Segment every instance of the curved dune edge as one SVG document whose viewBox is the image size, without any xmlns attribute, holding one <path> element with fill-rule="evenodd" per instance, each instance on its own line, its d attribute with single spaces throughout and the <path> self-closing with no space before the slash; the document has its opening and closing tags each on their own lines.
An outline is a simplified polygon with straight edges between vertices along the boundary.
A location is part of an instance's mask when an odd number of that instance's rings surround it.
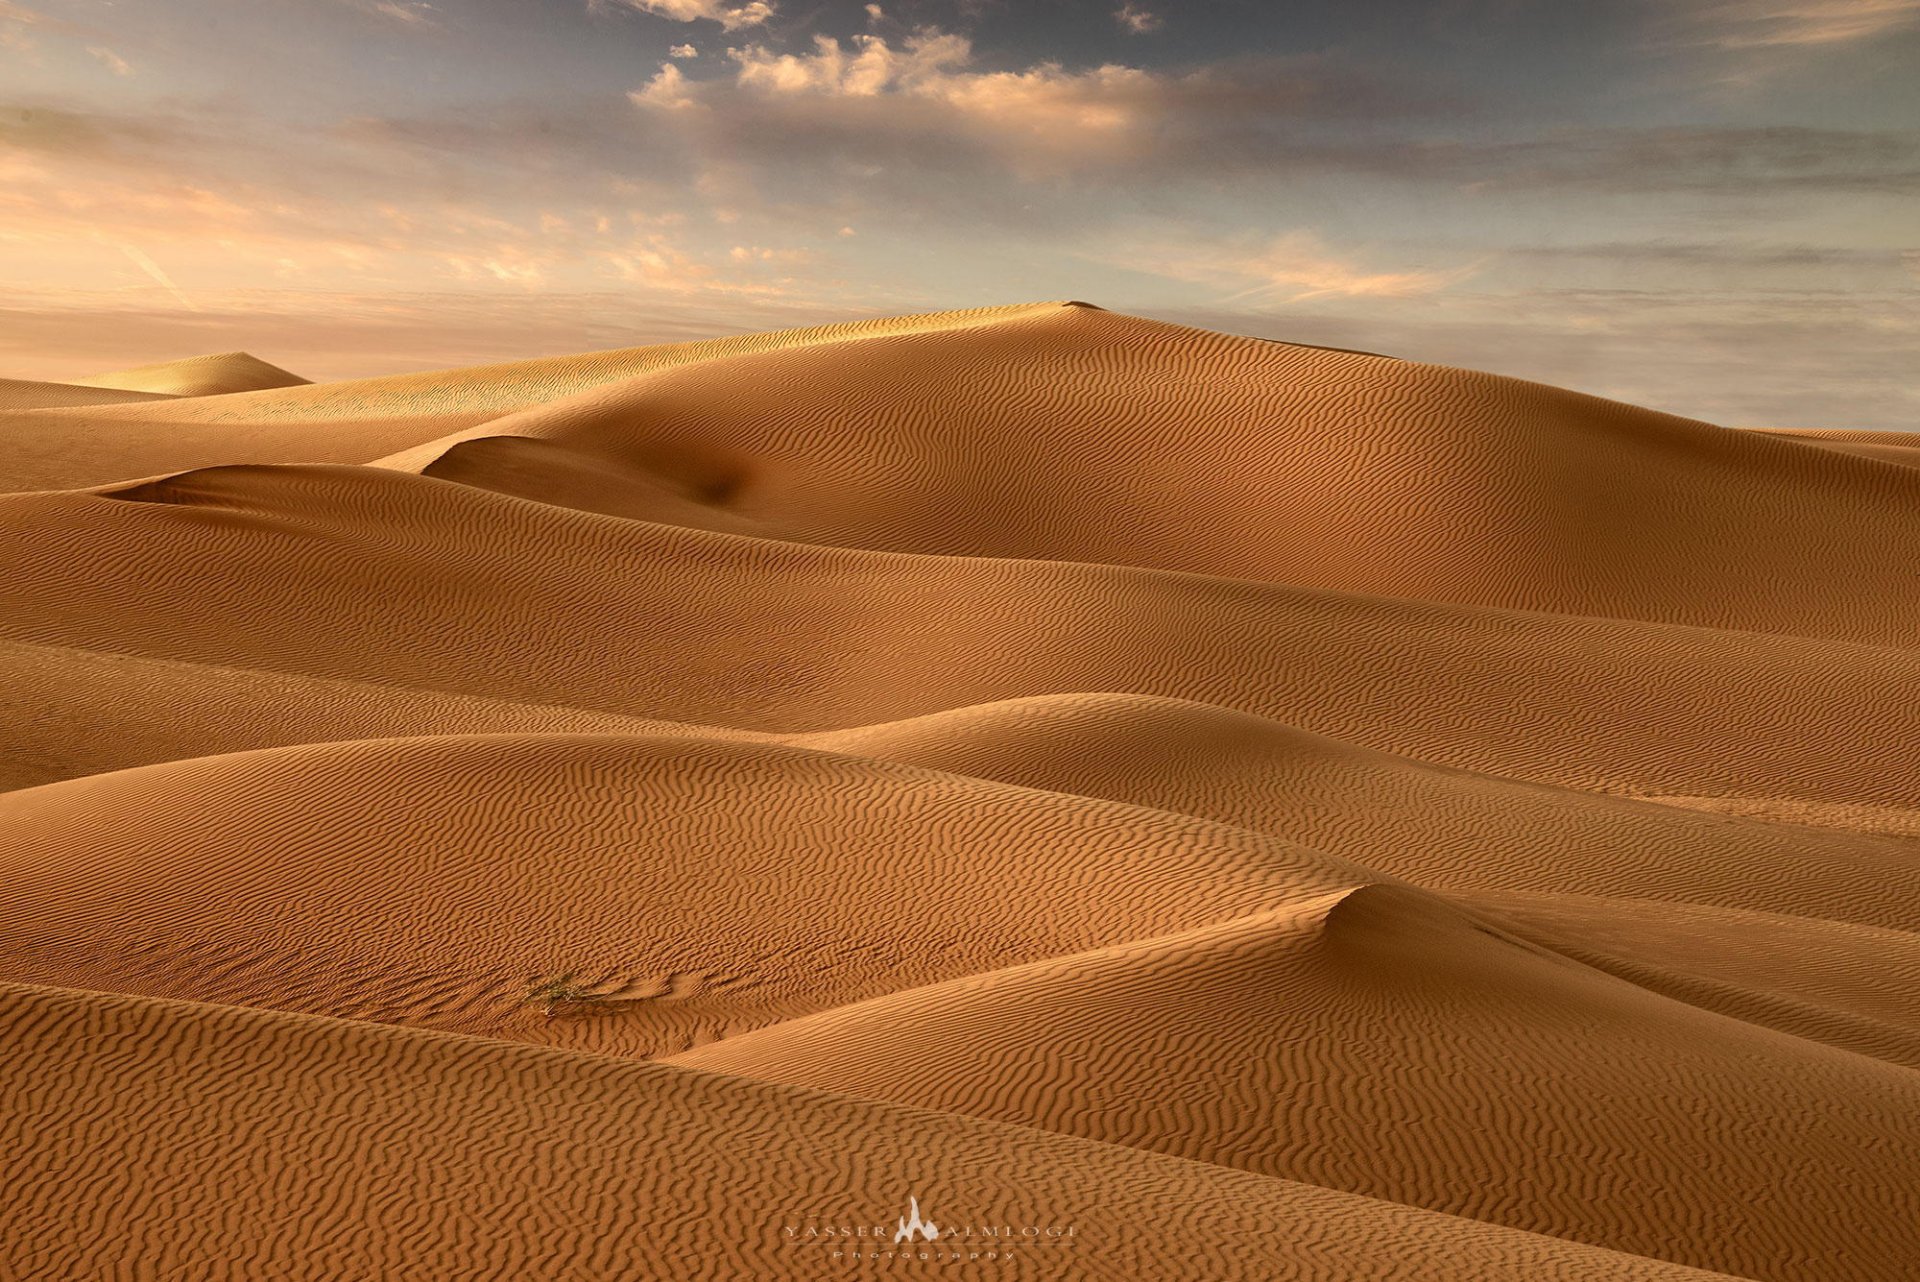
<svg viewBox="0 0 1920 1282">
<path fill-rule="evenodd" d="M 515 1274 L 557 1279 L 819 1278 L 879 1275 L 899 1262 L 834 1259 L 832 1247 L 788 1238 L 785 1227 L 867 1222 L 892 1228 L 911 1195 L 954 1245 L 962 1223 L 1073 1226 L 1072 1244 L 1016 1249 L 1010 1275 L 1034 1278 L 1200 1276 L 1339 1282 L 1350 1278 L 1707 1281 L 1712 1275 L 1282 1181 L 1022 1129 L 672 1068 L 315 1018 L 0 984 L 0 1156 L 14 1191 L 0 1257 L 20 1279 L 92 1276 L 132 1265 L 140 1276 L 298 1275 L 367 1282 Z M 782 1182 L 759 1179 L 767 1152 L 781 1153 Z"/>
<path fill-rule="evenodd" d="M 1117 564 L 1380 595 L 1906 646 L 1920 539 L 1910 518 L 1920 491 L 1913 469 L 1820 450 L 1775 434 L 1728 430 L 1513 379 L 1386 358 L 1215 334 L 1074 305 L 1044 304 L 827 327 L 736 339 L 195 403 L 42 413 L 13 432 L 8 488 L 39 490 L 222 463 L 352 463 L 449 474 L 465 484 L 616 514 L 841 546 L 918 553 Z M 74 439 L 118 418 L 109 448 L 76 449 Z"/>
</svg>

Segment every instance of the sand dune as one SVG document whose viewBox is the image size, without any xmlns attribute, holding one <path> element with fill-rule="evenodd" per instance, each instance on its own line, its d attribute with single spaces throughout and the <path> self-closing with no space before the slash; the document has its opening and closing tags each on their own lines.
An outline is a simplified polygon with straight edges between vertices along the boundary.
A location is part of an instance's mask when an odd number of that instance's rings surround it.
<svg viewBox="0 0 1920 1282">
<path fill-rule="evenodd" d="M 80 385 L 155 393 L 181 397 L 201 397 L 306 385 L 309 381 L 242 351 L 181 359 L 102 374 L 79 380 Z"/>
<path fill-rule="evenodd" d="M 832 1004 L 1138 937 L 1171 923 L 1200 924 L 1365 880 L 1366 870 L 1326 853 L 1181 816 L 801 749 L 622 736 L 490 736 L 353 742 L 186 761 L 0 795 L 6 890 L 0 893 L 0 971 L 28 982 L 287 1008 L 638 1055 L 658 1054 Z M 539 983 L 566 976 L 619 1001 L 618 1018 L 546 1019 L 525 1000 Z M 915 903 L 938 903 L 951 924 L 899 938 L 899 917 Z M 1013 885 L 1030 911 L 1002 901 Z"/>
<path fill-rule="evenodd" d="M 1919 1247 L 1913 1151 L 1920 1124 L 1920 1081 L 1910 1071 L 1718 1018 L 1569 964 L 1414 891 L 1372 885 L 1302 906 L 829 1011 L 691 1051 L 676 1062 L 1035 1126 L 1309 1182 L 1727 1272 L 1773 1278 L 1903 1278 Z M 1836 1096 L 1856 1105 L 1838 1118 L 1824 1108 Z M 1743 1160 L 1702 1163 L 1735 1144 Z M 1721 1228 L 1710 1240 L 1693 1235 L 1700 1222 Z"/>
<path fill-rule="evenodd" d="M 0 496 L 0 567 L 13 587 L 3 634 L 17 640 L 761 730 L 818 731 L 1030 695 L 1095 691 L 1142 693 L 1214 703 L 1388 752 L 1489 773 L 1630 794 L 1791 797 L 1892 806 L 1920 806 L 1920 781 L 1906 768 L 1920 658 L 1911 651 L 1802 638 L 1397 600 L 1118 567 L 919 557 L 750 539 L 579 513 L 377 468 L 241 467 L 203 470 L 114 492 Z"/>
<path fill-rule="evenodd" d="M 996 1249 L 972 1226 L 1072 1227 L 1073 1236 L 958 1265 L 1020 1278 L 1157 1277 L 1184 1271 L 1308 1282 L 1475 1277 L 1494 1282 L 1707 1282 L 1712 1275 L 1294 1183 L 991 1123 L 677 1069 L 305 1017 L 4 985 L 0 1009 L 9 1054 L 0 1059 L 0 1159 L 21 1199 L 9 1208 L 6 1258 L 19 1277 L 306 1275 L 358 1281 L 513 1275 L 588 1280 L 875 1276 L 921 1266 L 918 1261 L 840 1259 L 835 1242 L 803 1237 L 807 1227 L 872 1224 L 890 1231 L 911 1194 L 947 1222 L 934 1246 L 963 1254 Z M 889 1235 L 855 1244 L 893 1254 Z M 874 1170 L 903 1173 L 875 1190 Z M 769 1154 L 778 1154 L 779 1180 L 767 1180 Z"/>
<path fill-rule="evenodd" d="M 1070 303 L 919 316 L 338 384 L 311 384 L 241 354 L 156 365 L 74 384 L 0 383 L 0 723 L 0 1169 L 26 1200 L 0 1231 L 4 1277 L 847 1277 L 952 1265 L 989 1277 L 1419 1279 L 1742 1277 L 1757 1282 L 1905 1279 L 1920 1273 L 1920 722 L 1913 448 L 1895 434 L 1728 430 L 1508 379 L 1360 353 L 1207 334 Z M 927 1251 L 1000 1249 L 963 1224 L 1075 1224 L 990 1261 L 868 1259 L 787 1226 L 877 1225 L 851 1249 L 886 1252 L 911 1205 L 948 1230 Z"/>
<path fill-rule="evenodd" d="M 40 490 L 100 484 L 173 470 L 230 463 L 364 463 L 533 406 L 652 371 L 755 351 L 843 343 L 864 336 L 991 324 L 1053 304 L 852 322 L 824 327 L 510 363 L 451 372 L 441 371 L 335 383 L 277 387 L 174 406 L 28 419 L 0 417 L 10 452 L 0 463 L 0 490 Z"/>
</svg>

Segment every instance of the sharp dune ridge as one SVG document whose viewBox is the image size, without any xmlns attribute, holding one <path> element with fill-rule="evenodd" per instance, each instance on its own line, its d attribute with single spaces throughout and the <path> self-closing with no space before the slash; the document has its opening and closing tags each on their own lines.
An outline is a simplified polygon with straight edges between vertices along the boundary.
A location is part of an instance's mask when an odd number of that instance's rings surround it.
<svg viewBox="0 0 1920 1282">
<path fill-rule="evenodd" d="M 60 384 L 0 383 L 0 717 L 0 1188 L 0 1277 L 825 1278 L 938 1271 L 1023 1278 L 1906 1280 L 1920 1273 L 1920 630 L 1920 484 L 1899 434 L 1727 429 L 1520 381 L 1356 352 L 1217 334 L 1051 302 L 320 385 L 238 352 Z M 1067 1228 L 1010 1243 L 973 1234 L 996 1224 Z"/>
</svg>

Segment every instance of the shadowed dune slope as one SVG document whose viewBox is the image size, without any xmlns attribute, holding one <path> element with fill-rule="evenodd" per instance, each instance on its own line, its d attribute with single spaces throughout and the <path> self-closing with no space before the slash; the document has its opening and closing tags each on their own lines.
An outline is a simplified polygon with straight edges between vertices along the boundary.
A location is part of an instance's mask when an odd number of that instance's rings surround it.
<svg viewBox="0 0 1920 1282">
<path fill-rule="evenodd" d="M 88 1277 L 321 1277 L 348 1282 L 532 1276 L 560 1280 L 892 1277 L 919 1262 L 836 1258 L 833 1244 L 787 1238 L 787 1226 L 870 1224 L 889 1232 L 911 1193 L 955 1246 L 963 1225 L 1073 1225 L 1073 1243 L 1029 1247 L 979 1266 L 1009 1278 L 1237 1276 L 1295 1282 L 1616 1282 L 1711 1282 L 1711 1275 L 1293 1183 L 1017 1128 L 679 1069 L 290 1015 L 7 985 L 0 986 L 0 1171 L 13 1191 L 0 1261 L 21 1282 Z M 768 1153 L 781 1154 L 778 1181 L 765 1179 Z"/>
</svg>

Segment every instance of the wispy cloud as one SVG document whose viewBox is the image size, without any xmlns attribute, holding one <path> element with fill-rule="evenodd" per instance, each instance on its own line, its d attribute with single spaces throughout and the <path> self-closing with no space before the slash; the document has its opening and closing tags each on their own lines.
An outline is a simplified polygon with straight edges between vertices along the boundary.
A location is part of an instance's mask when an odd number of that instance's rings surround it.
<svg viewBox="0 0 1920 1282">
<path fill-rule="evenodd" d="M 1259 245 L 1132 247 L 1107 259 L 1112 264 L 1173 279 L 1217 286 L 1228 291 L 1215 300 L 1217 304 L 1253 306 L 1273 302 L 1294 303 L 1331 298 L 1406 298 L 1436 293 L 1475 275 L 1484 264 L 1477 261 L 1440 269 L 1383 270 L 1363 263 L 1356 255 L 1336 251 L 1311 230 L 1296 230 Z"/>
<path fill-rule="evenodd" d="M 731 31 L 763 25 L 775 16 L 776 6 L 768 0 L 649 0 L 590 0 L 590 4 L 602 7 L 614 3 L 679 22 L 711 21 L 720 24 L 724 30 Z"/>
<path fill-rule="evenodd" d="M 80 42 L 98 42 L 108 37 L 106 33 L 95 27 L 62 19 L 11 0 L 0 0 L 0 50 L 11 50 L 21 54 L 32 54 L 39 46 L 36 37 L 49 36 Z"/>
<path fill-rule="evenodd" d="M 439 26 L 436 6 L 423 0 L 343 0 L 347 5 L 370 15 L 407 27 L 419 29 L 435 28 Z"/>
<path fill-rule="evenodd" d="M 1163 19 L 1157 14 L 1136 3 L 1128 2 L 1115 11 L 1115 19 L 1125 29 L 1135 34 L 1145 34 L 1158 29 L 1163 25 Z"/>
<path fill-rule="evenodd" d="M 122 243 L 118 246 L 132 262 L 166 290 L 181 307 L 189 311 L 200 312 L 200 307 L 180 289 L 173 279 L 146 253 L 133 245 Z"/>
<path fill-rule="evenodd" d="M 87 46 L 87 52 L 111 71 L 114 75 L 123 77 L 132 75 L 134 70 L 131 64 L 112 49 L 104 46 Z"/>
<path fill-rule="evenodd" d="M 95 36 L 99 34 L 94 28 L 60 19 L 11 0 L 0 0 L 0 23 L 76 37 Z"/>
<path fill-rule="evenodd" d="M 1876 38 L 1920 24 L 1920 0 L 1714 0 L 1681 15 L 1684 30 L 1693 43 L 1731 50 L 1835 45 Z"/>
</svg>

